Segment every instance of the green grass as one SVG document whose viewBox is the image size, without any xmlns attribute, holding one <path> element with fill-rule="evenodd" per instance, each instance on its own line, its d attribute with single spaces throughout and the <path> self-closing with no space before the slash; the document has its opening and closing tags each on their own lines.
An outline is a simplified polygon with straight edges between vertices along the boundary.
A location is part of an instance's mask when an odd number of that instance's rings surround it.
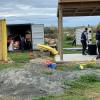
<svg viewBox="0 0 100 100">
<path fill-rule="evenodd" d="M 14 52 L 12 53 L 8 53 L 8 57 L 13 61 L 15 62 L 11 63 L 4 63 L 0 62 L 0 70 L 2 70 L 8 68 L 22 68 L 20 67 L 24 66 L 25 63 L 29 61 L 29 53 L 27 52 L 19 53 L 21 52 Z"/>
<path fill-rule="evenodd" d="M 80 47 L 82 46 L 72 46 L 73 39 L 74 38 L 70 36 L 68 37 L 67 38 L 65 34 L 64 36 L 63 43 L 63 48 L 71 48 Z"/>
<path fill-rule="evenodd" d="M 57 64 L 57 69 L 56 67 L 57 70 L 66 71 L 72 71 L 79 70 L 79 69 L 77 64 L 73 64 L 69 63 L 67 64 Z"/>
<path fill-rule="evenodd" d="M 89 68 L 96 69 L 100 69 L 100 64 L 88 64 L 84 67 Z"/>
<path fill-rule="evenodd" d="M 76 80 L 68 81 L 68 80 L 64 82 L 64 84 L 71 87 L 68 91 L 65 92 L 69 95 L 73 95 L 74 96 L 75 95 L 80 96 L 84 96 L 88 97 L 88 100 L 99 100 L 100 98 L 100 80 L 97 76 L 97 74 L 96 76 L 93 72 L 92 74 L 88 74 L 81 76 L 77 79 Z M 96 99 L 93 99 L 94 98 Z"/>
<path fill-rule="evenodd" d="M 21 68 L 25 65 L 22 63 L 12 63 L 10 64 L 0 63 L 0 70 L 6 69 L 9 68 Z"/>
<path fill-rule="evenodd" d="M 77 51 L 67 50 L 63 50 L 63 53 L 66 54 L 81 54 L 81 51 Z"/>
<path fill-rule="evenodd" d="M 98 77 L 94 74 L 89 74 L 81 76 L 78 78 L 78 79 L 70 81 L 66 80 L 68 81 L 64 81 L 64 83 L 66 86 L 70 86 L 70 88 L 68 89 L 66 89 L 65 93 L 60 95 L 47 96 L 43 97 L 44 96 L 35 98 L 31 99 L 33 100 L 100 100 L 100 80 L 98 80 Z"/>
<path fill-rule="evenodd" d="M 43 71 L 43 74 L 47 75 L 51 75 L 54 74 L 50 71 Z"/>
<path fill-rule="evenodd" d="M 63 48 L 78 48 L 82 46 L 72 46 L 72 42 L 73 40 L 69 38 L 70 39 L 66 39 L 66 36 L 64 36 L 63 43 Z M 63 50 L 63 53 L 66 54 L 80 54 L 82 52 L 80 51 L 67 50 Z"/>
<path fill-rule="evenodd" d="M 18 63 L 28 62 L 29 60 L 29 52 L 21 52 L 23 53 L 19 52 L 13 52 L 15 53 L 10 53 L 8 54 L 9 58 Z"/>
<path fill-rule="evenodd" d="M 76 71 L 80 70 L 80 64 L 76 64 L 72 62 L 68 63 L 62 64 L 57 64 L 57 69 L 56 67 L 57 70 L 66 71 L 73 71 L 78 70 Z M 100 68 L 100 64 L 87 64 L 83 67 L 86 69 L 90 68 L 88 69 L 92 68 L 90 69 L 95 70 L 97 69 L 98 71 Z"/>
<path fill-rule="evenodd" d="M 59 96 L 54 96 L 42 97 L 36 98 L 31 100 L 88 100 L 87 97 L 81 96 L 71 96 L 65 95 L 61 95 Z"/>
<path fill-rule="evenodd" d="M 0 62 L 0 70 L 8 68 L 20 68 L 25 65 L 25 64 L 29 62 L 29 60 L 35 58 L 40 57 L 40 52 L 36 51 L 33 51 L 32 55 L 31 53 L 31 57 L 29 53 L 31 52 L 18 52 L 8 53 L 9 60 L 13 61 L 13 63 L 4 63 Z M 52 74 L 49 72 L 45 72 L 45 74 Z M 52 59 L 53 60 L 51 57 L 46 58 L 48 59 Z"/>
</svg>

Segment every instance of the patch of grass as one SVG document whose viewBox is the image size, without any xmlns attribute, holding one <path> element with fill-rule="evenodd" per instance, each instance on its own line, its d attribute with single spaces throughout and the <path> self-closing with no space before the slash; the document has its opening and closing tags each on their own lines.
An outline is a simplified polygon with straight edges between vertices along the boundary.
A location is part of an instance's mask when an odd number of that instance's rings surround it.
<svg viewBox="0 0 100 100">
<path fill-rule="evenodd" d="M 79 78 L 75 80 L 69 81 L 68 80 L 63 83 L 67 86 L 71 86 L 70 87 L 67 91 L 66 89 L 66 94 L 69 96 L 78 96 L 76 97 L 81 96 L 88 97 L 88 99 L 86 100 L 100 100 L 100 79 L 94 74 L 86 74 L 88 75 L 83 75 L 79 77 Z M 79 99 L 77 100 L 82 100 L 80 99 Z"/>
<path fill-rule="evenodd" d="M 72 70 L 76 71 L 74 70 L 79 70 L 77 66 L 79 65 L 75 64 L 58 64 L 56 69 L 58 70 L 67 71 L 74 71 Z"/>
<path fill-rule="evenodd" d="M 63 83 L 67 86 L 70 86 L 70 88 L 66 90 L 64 94 L 60 95 L 47 96 L 34 98 L 31 100 L 100 100 L 100 80 L 98 80 L 98 77 L 94 74 L 86 74 L 88 75 L 83 75 L 79 77 L 79 78 L 75 80 L 69 81 L 68 80 Z"/>
<path fill-rule="evenodd" d="M 87 83 L 100 82 L 100 80 L 97 76 L 97 75 L 93 73 L 94 74 L 89 74 L 81 76 L 80 77 L 78 80 L 80 82 Z"/>
<path fill-rule="evenodd" d="M 30 61 L 29 60 L 29 52 L 22 52 L 24 53 L 18 52 L 13 52 L 15 53 L 10 53 L 8 54 L 9 58 L 16 62 L 21 63 Z"/>
<path fill-rule="evenodd" d="M 18 63 L 6 64 L 1 63 L 0 66 L 0 70 L 6 69 L 9 68 L 20 68 L 24 66 L 24 64 L 22 63 Z"/>
<path fill-rule="evenodd" d="M 63 50 L 63 53 L 66 54 L 81 54 L 81 51 L 77 51 L 71 50 Z"/>
<path fill-rule="evenodd" d="M 54 74 L 50 71 L 43 71 L 43 74 L 47 75 L 51 75 Z"/>
<path fill-rule="evenodd" d="M 94 74 L 88 74 L 80 76 L 78 79 L 69 81 L 68 80 L 64 82 L 64 85 L 67 85 L 73 88 L 81 88 L 85 89 L 85 88 L 89 87 L 89 86 L 91 83 L 100 82 L 99 76 L 98 78 L 97 75 L 93 73 Z"/>
<path fill-rule="evenodd" d="M 65 94 L 63 95 L 57 96 L 53 96 L 41 97 L 34 99 L 31 100 L 88 100 L 88 98 L 84 96 L 69 96 Z"/>
<path fill-rule="evenodd" d="M 99 69 L 100 69 L 100 64 L 88 64 L 84 67 L 88 68 Z"/>
<path fill-rule="evenodd" d="M 78 48 L 82 46 L 72 46 L 73 38 L 74 37 L 68 36 L 70 37 L 66 37 L 66 35 L 64 35 L 63 44 L 63 48 Z M 70 50 L 63 50 L 63 53 L 66 54 L 78 54 L 76 53 L 80 54 L 81 52 L 82 51 Z"/>
<path fill-rule="evenodd" d="M 11 63 L 4 63 L 0 62 L 0 70 L 2 70 L 8 68 L 22 68 L 20 67 L 24 66 L 25 63 L 29 61 L 29 53 L 27 52 L 22 52 L 24 53 L 18 52 L 14 52 L 12 53 L 8 53 L 9 60 L 10 59 L 15 62 Z"/>
</svg>

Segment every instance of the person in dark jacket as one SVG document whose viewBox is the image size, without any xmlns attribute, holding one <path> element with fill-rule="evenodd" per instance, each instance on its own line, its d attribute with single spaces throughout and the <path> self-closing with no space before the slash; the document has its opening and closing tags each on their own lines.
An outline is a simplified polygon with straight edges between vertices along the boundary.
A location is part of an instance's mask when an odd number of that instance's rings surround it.
<svg viewBox="0 0 100 100">
<path fill-rule="evenodd" d="M 82 32 L 81 37 L 82 49 L 82 55 L 86 55 L 87 42 L 88 38 L 88 31 L 87 33 L 88 29 L 86 28 L 85 27 L 85 31 Z"/>
<path fill-rule="evenodd" d="M 75 37 L 72 43 L 72 46 L 76 46 L 76 39 Z"/>
<path fill-rule="evenodd" d="M 100 59 L 100 28 L 98 28 L 96 34 L 96 41 L 98 50 L 98 54 L 96 59 Z"/>
<path fill-rule="evenodd" d="M 25 38 L 24 37 L 20 37 L 21 42 L 20 40 L 20 42 L 21 50 L 24 51 L 25 49 Z"/>
</svg>

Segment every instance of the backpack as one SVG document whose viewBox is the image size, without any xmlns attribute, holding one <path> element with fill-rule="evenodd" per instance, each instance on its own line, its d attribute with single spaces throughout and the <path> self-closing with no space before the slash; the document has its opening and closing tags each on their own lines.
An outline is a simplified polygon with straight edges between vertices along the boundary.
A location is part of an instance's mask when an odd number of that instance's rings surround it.
<svg viewBox="0 0 100 100">
<path fill-rule="evenodd" d="M 86 36 L 84 31 L 81 35 L 81 40 L 85 40 L 86 42 Z"/>
</svg>

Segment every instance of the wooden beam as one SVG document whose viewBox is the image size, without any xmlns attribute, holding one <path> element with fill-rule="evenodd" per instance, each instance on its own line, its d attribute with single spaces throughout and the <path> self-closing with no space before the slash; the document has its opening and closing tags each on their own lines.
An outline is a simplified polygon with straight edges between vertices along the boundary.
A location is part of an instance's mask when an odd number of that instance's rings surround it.
<svg viewBox="0 0 100 100">
<path fill-rule="evenodd" d="M 78 11 L 78 7 L 73 14 L 74 17 L 75 15 Z"/>
<path fill-rule="evenodd" d="M 90 16 L 94 14 L 96 11 L 97 7 L 96 6 L 90 14 Z"/>
<path fill-rule="evenodd" d="M 59 22 L 60 22 L 59 19 L 59 10 L 58 12 L 58 16 L 57 14 L 58 18 L 58 30 L 57 39 L 58 37 L 57 42 L 57 46 L 59 54 L 60 52 L 60 44 L 59 46 L 60 42 L 59 44 L 60 39 L 60 35 L 58 34 L 60 34 L 59 29 L 60 25 L 59 27 L 60 23 Z"/>
<path fill-rule="evenodd" d="M 68 3 L 58 4 L 62 6 L 62 11 L 64 9 L 71 8 L 69 9 L 74 8 L 80 8 L 87 9 L 85 8 L 89 9 L 88 8 L 96 7 L 100 7 L 100 2 L 89 2 L 91 3 L 87 2 L 82 2 L 84 3 L 79 2 L 77 3 Z"/>
<path fill-rule="evenodd" d="M 93 2 L 100 1 L 100 0 L 59 0 L 59 3 L 63 3 L 74 2 Z"/>
<path fill-rule="evenodd" d="M 59 47 L 58 45 L 59 49 L 60 59 L 62 62 L 63 58 L 63 30 L 62 32 L 63 24 L 63 19 L 62 15 L 63 17 L 62 10 L 61 6 L 59 6 L 59 7 L 58 11 L 59 9 L 58 17 L 58 30 L 59 36 L 58 34 L 59 39 L 58 37 Z"/>
</svg>

